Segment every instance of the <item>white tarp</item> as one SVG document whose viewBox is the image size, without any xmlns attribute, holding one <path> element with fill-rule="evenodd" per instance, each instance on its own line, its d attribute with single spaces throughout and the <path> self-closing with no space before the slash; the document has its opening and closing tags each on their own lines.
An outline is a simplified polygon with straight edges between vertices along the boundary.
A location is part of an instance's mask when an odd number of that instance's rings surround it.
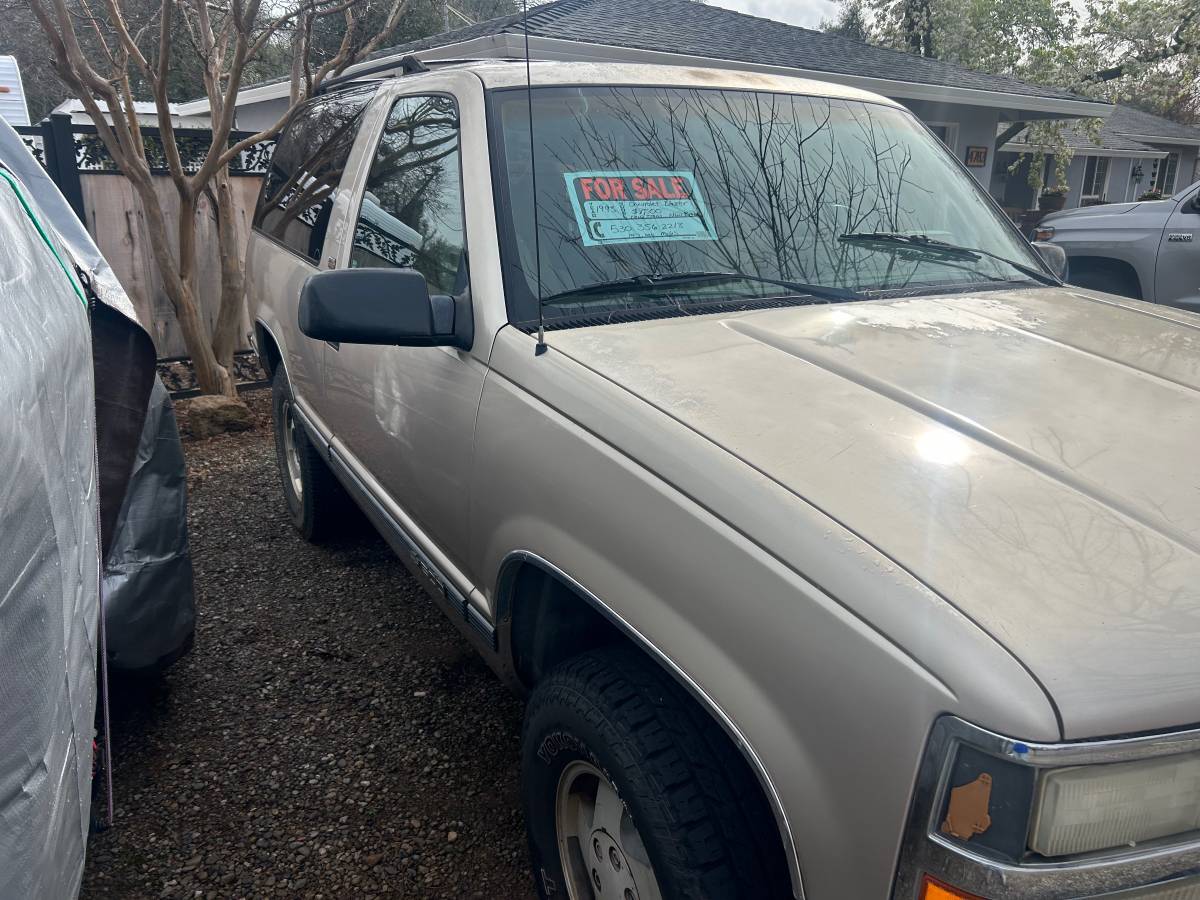
<svg viewBox="0 0 1200 900">
<path fill-rule="evenodd" d="M 0 597 L 0 898 L 73 898 L 79 890 L 89 823 L 99 585 L 98 483 L 92 358 L 88 311 L 79 286 L 49 225 L 38 225 L 35 201 L 7 170 L 0 170 L 0 355 Z"/>
</svg>

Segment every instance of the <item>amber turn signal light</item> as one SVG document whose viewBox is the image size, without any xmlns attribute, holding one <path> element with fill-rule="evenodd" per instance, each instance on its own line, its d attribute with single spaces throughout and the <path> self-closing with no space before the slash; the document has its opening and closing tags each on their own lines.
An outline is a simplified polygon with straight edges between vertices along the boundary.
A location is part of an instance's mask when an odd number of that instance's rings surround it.
<svg viewBox="0 0 1200 900">
<path fill-rule="evenodd" d="M 982 900 L 982 898 L 958 889 L 925 875 L 922 880 L 922 887 L 919 900 Z"/>
</svg>

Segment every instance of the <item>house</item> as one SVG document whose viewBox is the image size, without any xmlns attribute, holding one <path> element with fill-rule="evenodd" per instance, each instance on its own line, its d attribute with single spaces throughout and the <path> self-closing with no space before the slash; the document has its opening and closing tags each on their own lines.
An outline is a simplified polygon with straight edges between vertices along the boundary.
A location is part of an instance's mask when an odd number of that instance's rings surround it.
<svg viewBox="0 0 1200 900">
<path fill-rule="evenodd" d="M 1152 190 L 1168 196 L 1200 179 L 1200 128 L 1181 124 L 1126 106 L 1115 106 L 1095 135 L 1080 127 L 1069 127 L 1063 135 L 1075 153 L 1066 171 L 1067 207 L 1131 201 Z M 993 194 L 1008 208 L 1030 208 L 1037 202 L 1033 190 L 1028 184 L 1028 169 L 1032 153 L 1039 149 L 1018 136 L 1000 148 L 991 186 Z M 1044 184 L 1056 184 L 1054 157 L 1047 153 L 1042 175 Z M 1008 168 L 1019 161 L 1019 167 L 1010 174 Z"/>
<path fill-rule="evenodd" d="M 819 79 L 878 92 L 907 105 L 965 162 L 982 185 L 990 186 L 997 136 L 1014 123 L 1107 115 L 1112 107 L 1060 89 L 1031 84 L 1011 77 L 980 73 L 961 66 L 870 45 L 837 35 L 811 30 L 687 0 L 557 0 L 528 10 L 529 52 L 536 59 L 665 64 L 732 68 Z M 522 15 L 501 17 L 381 51 L 349 72 L 414 55 L 427 61 L 472 58 L 524 59 L 525 41 Z M 287 105 L 288 85 L 283 79 L 244 87 L 237 99 L 237 127 L 243 130 L 261 129 L 276 121 Z M 206 114 L 207 100 L 179 104 L 182 115 Z"/>
<path fill-rule="evenodd" d="M 81 100 L 69 99 L 63 101 L 51 111 L 50 116 L 61 115 L 70 116 L 71 124 L 75 126 L 89 126 L 94 123 Z M 173 127 L 185 129 L 209 129 L 209 122 L 207 115 L 182 116 L 178 111 L 179 104 L 168 104 Z M 134 110 L 140 126 L 154 128 L 158 127 L 157 105 L 152 101 L 134 101 Z M 105 121 L 111 124 L 112 118 L 103 105 Z"/>
</svg>

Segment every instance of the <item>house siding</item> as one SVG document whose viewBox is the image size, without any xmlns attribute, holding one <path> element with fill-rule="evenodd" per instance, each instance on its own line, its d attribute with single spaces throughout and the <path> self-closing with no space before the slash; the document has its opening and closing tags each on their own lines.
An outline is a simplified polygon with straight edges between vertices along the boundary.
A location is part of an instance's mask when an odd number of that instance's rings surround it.
<svg viewBox="0 0 1200 900">
<path fill-rule="evenodd" d="M 1108 189 L 1104 198 L 1107 203 L 1133 202 L 1152 185 L 1152 173 L 1156 160 L 1152 158 L 1110 157 Z M 1178 152 L 1180 157 L 1174 191 L 1178 192 L 1197 180 L 1195 170 L 1200 148 L 1167 145 L 1163 144 L 1155 148 L 1167 152 Z M 1087 156 L 1107 156 L 1103 151 L 1076 153 L 1068 167 L 1067 182 L 1069 189 L 1066 207 L 1073 208 L 1081 205 L 1084 174 Z M 1135 181 L 1133 177 L 1134 168 L 1141 167 L 1141 178 Z"/>
<path fill-rule="evenodd" d="M 1200 172 L 1197 168 L 1200 163 L 1200 147 L 1182 147 L 1166 148 L 1180 153 L 1180 160 L 1177 172 L 1175 191 L 1179 191 L 1200 179 Z"/>
<path fill-rule="evenodd" d="M 239 130 L 248 131 L 258 131 L 270 127 L 283 115 L 288 106 L 288 98 L 279 98 L 253 103 L 248 103 L 237 108 L 236 117 L 236 126 Z"/>
<path fill-rule="evenodd" d="M 991 176 L 995 158 L 995 141 L 1000 120 L 998 111 L 992 109 L 955 104 L 935 103 L 919 101 L 901 101 L 923 121 L 938 123 L 947 122 L 956 124 L 956 133 L 951 149 L 957 159 L 965 163 L 967 147 L 982 146 L 987 148 L 987 161 L 983 167 L 969 167 L 969 171 L 986 190 L 990 188 Z"/>
<path fill-rule="evenodd" d="M 1080 206 L 1082 202 L 1082 191 L 1086 161 L 1089 156 L 1108 156 L 1109 162 L 1108 185 L 1102 200 L 1107 203 L 1119 203 L 1135 199 L 1144 187 L 1140 189 L 1130 180 L 1134 164 L 1143 163 L 1143 183 L 1148 180 L 1148 170 L 1144 164 L 1147 160 L 1124 157 L 1112 157 L 1102 151 L 1094 153 L 1078 153 L 1072 158 L 1067 170 L 1067 182 L 1069 189 L 1066 206 L 1072 208 Z"/>
</svg>

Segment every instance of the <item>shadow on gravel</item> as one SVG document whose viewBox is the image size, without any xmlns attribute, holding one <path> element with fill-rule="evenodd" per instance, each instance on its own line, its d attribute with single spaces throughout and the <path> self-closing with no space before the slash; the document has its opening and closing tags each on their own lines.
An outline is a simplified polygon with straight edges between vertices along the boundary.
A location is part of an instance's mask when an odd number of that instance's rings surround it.
<svg viewBox="0 0 1200 900">
<path fill-rule="evenodd" d="M 83 897 L 172 897 L 475 898 L 525 900 L 534 897 L 519 806 L 517 765 L 521 708 L 420 590 L 377 534 L 359 533 L 324 548 L 301 542 L 284 518 L 269 424 L 269 392 L 246 394 L 258 425 L 253 431 L 185 444 L 189 473 L 191 539 L 196 570 L 199 617 L 195 650 L 159 678 L 113 678 L 112 699 L 116 827 L 91 839 Z"/>
</svg>

